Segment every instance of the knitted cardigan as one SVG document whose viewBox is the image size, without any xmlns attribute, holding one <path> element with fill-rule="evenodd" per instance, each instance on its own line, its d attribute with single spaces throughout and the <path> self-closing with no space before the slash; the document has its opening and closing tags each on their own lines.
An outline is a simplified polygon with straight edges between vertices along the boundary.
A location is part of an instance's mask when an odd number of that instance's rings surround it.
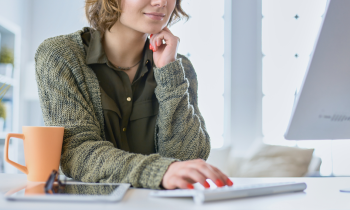
<svg viewBox="0 0 350 210">
<path fill-rule="evenodd" d="M 104 129 L 104 121 L 99 83 L 94 72 L 86 63 L 86 54 L 81 37 L 82 31 L 46 39 L 38 48 L 35 55 L 36 68 L 36 78 L 42 112 L 46 126 L 64 126 L 64 135 L 60 165 L 63 172 L 68 177 L 85 182 L 118 183 L 129 183 L 135 187 L 159 189 L 164 174 L 171 162 L 201 158 L 206 160 L 210 151 L 210 139 L 206 130 L 204 120 L 198 108 L 197 91 L 197 76 L 191 63 L 185 56 L 178 54 L 176 61 L 172 62 L 161 68 L 154 67 L 154 74 L 157 85 L 155 93 L 159 103 L 159 112 L 157 118 L 154 139 L 157 153 L 149 155 L 130 153 L 114 147 L 112 143 L 106 140 Z"/>
</svg>

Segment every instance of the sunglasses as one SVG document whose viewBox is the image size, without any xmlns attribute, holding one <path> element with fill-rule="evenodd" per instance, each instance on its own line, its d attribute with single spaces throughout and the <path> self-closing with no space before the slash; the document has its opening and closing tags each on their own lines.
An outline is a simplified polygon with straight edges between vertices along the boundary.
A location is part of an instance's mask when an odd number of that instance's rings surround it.
<svg viewBox="0 0 350 210">
<path fill-rule="evenodd" d="M 45 193 L 48 194 L 59 194 L 64 193 L 65 188 L 66 184 L 66 176 L 65 178 L 63 182 L 63 184 L 59 179 L 59 173 L 55 170 L 53 170 L 48 179 L 45 185 Z M 54 182 L 57 182 L 58 184 L 59 185 L 54 185 Z"/>
</svg>

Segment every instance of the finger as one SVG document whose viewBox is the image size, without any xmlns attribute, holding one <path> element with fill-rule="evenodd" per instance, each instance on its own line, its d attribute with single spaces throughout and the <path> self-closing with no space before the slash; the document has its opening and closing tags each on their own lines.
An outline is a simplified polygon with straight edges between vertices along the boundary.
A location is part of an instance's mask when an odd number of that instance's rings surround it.
<svg viewBox="0 0 350 210">
<path fill-rule="evenodd" d="M 168 182 L 167 183 L 163 183 L 163 187 L 170 190 L 178 188 L 183 189 L 193 189 L 193 185 L 191 185 L 197 182 L 189 178 L 186 178 L 182 177 L 178 174 L 169 178 Z"/>
<path fill-rule="evenodd" d="M 156 51 L 160 48 L 159 47 L 163 45 L 163 40 L 165 36 L 163 35 L 165 34 L 157 34 L 153 39 L 153 44 L 155 48 L 155 52 Z"/>
<path fill-rule="evenodd" d="M 190 178 L 186 177 L 185 177 L 184 179 L 189 183 L 193 184 L 198 183 Z"/>
<path fill-rule="evenodd" d="M 224 183 L 226 183 L 226 180 L 223 179 L 220 174 L 216 171 L 208 164 L 203 160 L 199 160 L 193 163 L 192 166 L 193 167 L 197 169 L 205 176 L 213 181 L 216 185 L 220 187 L 224 186 Z"/>
<path fill-rule="evenodd" d="M 172 34 L 172 33 L 167 26 L 163 28 L 163 30 Z"/>
<path fill-rule="evenodd" d="M 162 42 L 163 41 L 158 39 L 160 38 L 156 38 L 154 42 L 155 42 L 155 45 L 158 50 L 159 45 L 160 46 Z"/>
<path fill-rule="evenodd" d="M 214 171 L 215 171 L 215 173 L 219 175 L 220 178 L 215 181 L 216 185 L 221 186 L 219 185 L 223 186 L 226 185 L 232 186 L 231 182 L 230 185 L 229 184 L 228 180 L 229 178 L 223 173 L 218 169 L 215 167 L 209 164 L 208 164 L 210 168 Z"/>
<path fill-rule="evenodd" d="M 223 183 L 229 186 L 232 186 L 233 184 L 233 182 L 229 179 L 230 178 L 226 175 L 220 170 L 214 166 L 210 165 L 213 169 L 215 171 L 219 174 L 220 174 L 221 178 L 226 182 Z"/>
<path fill-rule="evenodd" d="M 176 36 L 174 36 L 170 30 L 169 31 L 168 27 L 165 27 L 163 30 L 167 32 L 173 36 L 177 38 L 178 42 L 180 42 L 180 38 Z"/>
<path fill-rule="evenodd" d="M 154 40 L 159 39 L 159 40 L 163 40 L 164 38 L 165 42 L 168 41 L 174 37 L 174 35 L 173 35 L 169 32 L 163 30 L 162 32 L 161 30 L 161 32 L 157 34 L 153 34 L 153 35 L 151 39 L 154 44 Z"/>
<path fill-rule="evenodd" d="M 227 176 L 216 167 L 209 164 L 210 167 L 219 174 L 221 175 L 219 176 L 221 176 L 223 180 L 227 180 L 228 178 L 228 176 Z"/>
<path fill-rule="evenodd" d="M 176 183 L 176 187 L 182 189 L 193 189 L 193 185 L 184 179 L 180 178 L 178 178 L 175 183 Z"/>
<path fill-rule="evenodd" d="M 153 49 L 154 52 L 158 50 L 157 39 L 159 38 L 156 38 L 160 35 L 158 34 L 153 34 L 152 39 L 151 37 L 150 42 L 154 50 Z"/>
<path fill-rule="evenodd" d="M 220 170 L 218 168 L 214 167 L 214 171 L 215 170 L 220 174 L 222 174 L 220 175 L 224 178 L 222 179 L 229 180 L 230 180 L 229 177 Z"/>
<path fill-rule="evenodd" d="M 205 175 L 204 175 L 197 170 L 192 168 L 188 168 L 190 169 L 183 170 L 180 172 L 180 176 L 185 179 L 189 182 L 191 183 L 195 183 L 197 182 L 201 184 L 206 188 L 210 188 L 210 185 L 207 183 Z"/>
<path fill-rule="evenodd" d="M 161 45 L 160 43 L 159 45 L 159 40 L 155 39 L 152 43 L 153 49 L 154 47 L 154 52 L 157 51 L 158 51 L 158 50 Z"/>
<path fill-rule="evenodd" d="M 155 48 L 154 47 L 153 41 L 154 37 L 156 34 L 151 34 L 149 40 L 150 46 L 151 44 L 150 48 L 151 50 Z"/>
</svg>

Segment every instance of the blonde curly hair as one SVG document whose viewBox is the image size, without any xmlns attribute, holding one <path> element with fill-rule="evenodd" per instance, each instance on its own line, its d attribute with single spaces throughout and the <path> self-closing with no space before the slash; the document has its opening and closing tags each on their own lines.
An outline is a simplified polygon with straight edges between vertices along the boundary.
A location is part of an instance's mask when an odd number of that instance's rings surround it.
<svg viewBox="0 0 350 210">
<path fill-rule="evenodd" d="M 85 0 L 85 11 L 86 17 L 91 27 L 101 32 L 102 39 L 106 30 L 110 30 L 120 17 L 122 11 L 121 8 L 121 0 Z M 181 0 L 176 0 L 176 5 L 174 10 L 170 17 L 169 21 L 167 26 L 170 26 L 174 24 L 184 18 L 187 20 L 191 17 L 184 12 L 181 6 Z"/>
</svg>

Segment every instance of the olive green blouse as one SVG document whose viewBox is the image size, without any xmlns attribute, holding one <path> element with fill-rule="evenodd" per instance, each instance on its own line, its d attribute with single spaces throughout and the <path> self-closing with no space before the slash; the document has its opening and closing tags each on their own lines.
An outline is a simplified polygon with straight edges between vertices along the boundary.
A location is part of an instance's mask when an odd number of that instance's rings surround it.
<svg viewBox="0 0 350 210">
<path fill-rule="evenodd" d="M 147 154 L 155 153 L 154 132 L 159 106 L 158 101 L 155 95 L 154 91 L 157 85 L 154 77 L 153 66 L 153 52 L 148 48 L 149 44 L 149 40 L 146 41 L 143 51 L 143 56 L 133 81 L 131 84 L 128 76 L 124 71 L 116 69 L 111 62 L 109 62 L 105 54 L 101 40 L 101 36 L 99 31 L 91 30 L 84 28 L 84 32 L 81 36 L 87 53 L 86 60 L 86 64 L 92 68 L 98 78 L 101 92 L 101 98 L 103 111 L 105 122 L 106 139 L 111 142 L 117 148 L 134 153 Z"/>
</svg>

